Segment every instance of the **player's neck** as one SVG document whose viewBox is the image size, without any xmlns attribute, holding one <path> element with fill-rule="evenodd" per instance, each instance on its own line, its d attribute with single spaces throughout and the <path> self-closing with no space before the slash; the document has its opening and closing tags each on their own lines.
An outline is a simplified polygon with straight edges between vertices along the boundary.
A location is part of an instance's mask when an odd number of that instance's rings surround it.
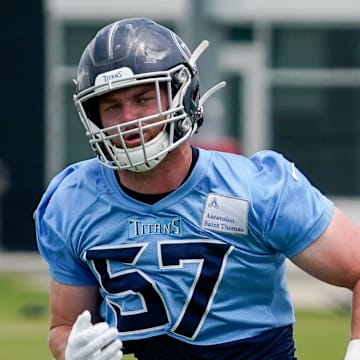
<svg viewBox="0 0 360 360">
<path fill-rule="evenodd" d="M 168 154 L 165 159 L 160 162 L 156 167 L 146 172 L 139 173 L 128 171 L 119 171 L 118 174 L 119 179 L 122 185 L 131 190 L 143 194 L 158 194 L 170 192 L 180 186 L 188 174 L 192 160 L 192 152 L 190 144 L 186 142 Z"/>
</svg>

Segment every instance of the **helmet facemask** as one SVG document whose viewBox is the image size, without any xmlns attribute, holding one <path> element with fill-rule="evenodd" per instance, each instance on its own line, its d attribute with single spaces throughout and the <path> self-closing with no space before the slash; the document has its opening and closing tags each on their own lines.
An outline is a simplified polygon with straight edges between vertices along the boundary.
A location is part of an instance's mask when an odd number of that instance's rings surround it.
<svg viewBox="0 0 360 360">
<path fill-rule="evenodd" d="M 86 131 L 91 146 L 97 155 L 100 162 L 106 166 L 114 169 L 141 172 L 149 170 L 158 165 L 170 151 L 177 147 L 191 136 L 193 132 L 192 123 L 184 109 L 183 100 L 191 81 L 191 72 L 185 65 L 181 64 L 170 70 L 151 73 L 139 74 L 134 75 L 129 68 L 125 68 L 98 75 L 94 86 L 81 92 L 74 97 L 76 107 Z M 148 116 L 135 119 L 106 128 L 102 127 L 98 114 L 97 103 L 94 98 L 112 91 L 145 84 L 154 86 L 157 102 L 157 112 Z M 136 133 L 140 139 L 140 145 L 135 147 L 128 147 L 124 138 Z M 164 127 L 155 137 L 145 143 L 144 132 L 155 127 Z M 167 101 L 169 105 L 167 109 L 163 109 L 161 103 L 161 88 L 166 90 Z"/>
</svg>

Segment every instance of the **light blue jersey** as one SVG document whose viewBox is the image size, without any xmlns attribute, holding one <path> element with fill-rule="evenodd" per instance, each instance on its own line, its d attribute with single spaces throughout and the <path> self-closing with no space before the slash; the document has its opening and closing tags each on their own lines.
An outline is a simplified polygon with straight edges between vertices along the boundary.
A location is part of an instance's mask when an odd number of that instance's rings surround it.
<svg viewBox="0 0 360 360">
<path fill-rule="evenodd" d="M 52 180 L 35 214 L 39 250 L 48 263 L 51 276 L 58 282 L 70 285 L 99 285 L 103 300 L 100 311 L 103 317 L 110 325 L 118 327 L 122 340 L 129 340 L 165 334 L 192 344 L 203 345 L 219 344 L 256 336 L 268 330 L 292 324 L 294 317 L 285 276 L 285 259 L 298 254 L 318 238 L 329 224 L 333 211 L 333 204 L 315 188 L 308 181 L 292 164 L 275 152 L 262 151 L 249 158 L 232 154 L 201 150 L 198 160 L 190 176 L 178 189 L 152 205 L 135 200 L 124 193 L 119 186 L 113 171 L 99 164 L 95 159 L 78 163 L 69 167 Z"/>
</svg>

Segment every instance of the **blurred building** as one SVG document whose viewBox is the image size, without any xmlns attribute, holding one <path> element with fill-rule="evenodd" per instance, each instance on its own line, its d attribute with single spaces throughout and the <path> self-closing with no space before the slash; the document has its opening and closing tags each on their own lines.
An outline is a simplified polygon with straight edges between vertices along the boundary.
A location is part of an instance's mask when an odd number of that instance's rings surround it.
<svg viewBox="0 0 360 360">
<path fill-rule="evenodd" d="M 210 46 L 198 61 L 203 91 L 223 79 L 227 81 L 227 87 L 214 95 L 206 105 L 206 124 L 195 138 L 195 142 L 227 149 L 230 145 L 247 156 L 264 147 L 281 151 L 300 168 L 323 192 L 332 197 L 360 223 L 360 99 L 360 2 L 356 0 L 279 0 L 275 1 L 261 0 L 149 0 L 134 1 L 112 0 L 43 0 L 42 6 L 45 40 L 44 144 L 43 189 L 52 176 L 69 163 L 92 156 L 84 131 L 72 104 L 73 81 L 78 60 L 85 45 L 104 24 L 120 18 L 146 16 L 160 22 L 178 32 L 193 50 L 202 39 L 210 40 Z"/>
<path fill-rule="evenodd" d="M 203 90 L 220 79 L 227 79 L 228 88 L 221 91 L 208 102 L 207 126 L 200 131 L 202 137 L 211 139 L 216 136 L 236 136 L 244 153 L 248 155 L 259 149 L 269 147 L 284 152 L 292 159 L 328 194 L 359 195 L 360 191 L 360 111 L 360 2 L 347 0 L 324 1 L 320 0 L 291 1 L 287 0 L 271 2 L 265 0 L 179 1 L 140 1 L 132 2 L 115 0 L 95 1 L 48 0 L 46 4 L 47 38 L 47 119 L 48 149 L 47 172 L 50 177 L 66 163 L 89 155 L 87 143 L 82 147 L 76 146 L 83 132 L 72 106 L 73 78 L 81 51 L 87 42 L 104 23 L 120 18 L 135 16 L 148 16 L 176 30 L 194 48 L 203 38 L 210 39 L 210 47 L 199 61 Z"/>
</svg>

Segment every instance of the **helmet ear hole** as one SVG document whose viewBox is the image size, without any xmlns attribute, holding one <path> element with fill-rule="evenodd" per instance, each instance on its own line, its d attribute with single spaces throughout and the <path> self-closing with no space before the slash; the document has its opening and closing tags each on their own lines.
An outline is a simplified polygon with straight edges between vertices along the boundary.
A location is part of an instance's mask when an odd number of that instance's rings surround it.
<svg viewBox="0 0 360 360">
<path fill-rule="evenodd" d="M 183 119 L 176 122 L 174 128 L 174 141 L 176 141 L 182 138 L 190 129 L 193 125 L 193 124 L 189 117 L 188 116 Z"/>
<path fill-rule="evenodd" d="M 178 121 L 177 126 L 178 130 L 183 134 L 187 132 L 188 132 L 192 125 L 191 121 L 188 116 L 185 119 Z"/>
</svg>

